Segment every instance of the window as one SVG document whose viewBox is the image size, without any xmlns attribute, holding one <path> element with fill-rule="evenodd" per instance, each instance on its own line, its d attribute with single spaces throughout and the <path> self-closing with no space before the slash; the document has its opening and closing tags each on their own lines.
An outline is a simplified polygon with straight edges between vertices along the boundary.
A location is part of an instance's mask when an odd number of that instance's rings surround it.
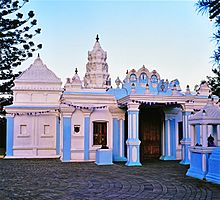
<svg viewBox="0 0 220 200">
<path fill-rule="evenodd" d="M 145 81 L 143 80 L 147 80 L 147 77 L 146 73 L 141 73 L 140 78 L 140 80 Z"/>
<path fill-rule="evenodd" d="M 158 81 L 158 79 L 156 75 L 152 75 L 151 78 L 151 82 L 153 83 L 157 83 Z"/>
<path fill-rule="evenodd" d="M 49 135 L 50 131 L 48 130 L 50 130 L 50 126 L 48 125 L 44 125 L 44 135 Z"/>
<path fill-rule="evenodd" d="M 136 81 L 137 78 L 135 74 L 131 74 L 130 77 L 130 81 Z"/>
<path fill-rule="evenodd" d="M 80 125 L 74 125 L 74 134 L 79 134 L 80 132 Z"/>
<path fill-rule="evenodd" d="M 107 145 L 107 122 L 93 122 L 93 145 Z"/>
<path fill-rule="evenodd" d="M 27 135 L 27 125 L 20 125 L 20 135 Z"/>
<path fill-rule="evenodd" d="M 183 122 L 181 121 L 182 122 L 178 122 L 178 131 L 179 139 L 178 137 L 179 141 L 179 144 L 182 144 L 180 142 L 183 138 Z"/>
</svg>

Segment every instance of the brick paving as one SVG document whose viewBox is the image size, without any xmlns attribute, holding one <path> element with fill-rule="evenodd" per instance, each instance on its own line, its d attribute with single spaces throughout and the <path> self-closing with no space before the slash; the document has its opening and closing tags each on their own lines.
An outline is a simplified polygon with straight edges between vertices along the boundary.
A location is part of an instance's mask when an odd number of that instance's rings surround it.
<svg viewBox="0 0 220 200">
<path fill-rule="evenodd" d="M 55 200 L 60 199 L 92 199 L 97 200 L 105 199 L 109 200 L 116 199 L 164 199 L 187 199 L 185 200 L 197 199 L 201 200 L 205 199 L 220 200 L 220 185 L 210 183 L 185 176 L 186 171 L 188 167 L 179 165 L 177 161 L 148 161 L 144 163 L 142 167 L 127 167 L 120 163 L 109 166 L 98 166 L 93 163 L 63 163 L 58 160 L 6 160 L 0 159 L 0 200 L 11 199 L 51 199 Z"/>
</svg>

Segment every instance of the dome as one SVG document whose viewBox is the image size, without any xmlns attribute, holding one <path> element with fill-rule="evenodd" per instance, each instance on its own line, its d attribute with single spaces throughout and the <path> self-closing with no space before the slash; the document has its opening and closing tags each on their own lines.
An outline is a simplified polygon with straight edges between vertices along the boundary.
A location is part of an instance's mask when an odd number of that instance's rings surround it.
<svg viewBox="0 0 220 200">
<path fill-rule="evenodd" d="M 15 82 L 40 82 L 61 83 L 61 79 L 56 76 L 55 73 L 48 69 L 46 65 L 44 64 L 43 63 L 40 57 L 38 57 L 30 67 L 26 70 L 18 77 L 15 80 Z"/>
</svg>

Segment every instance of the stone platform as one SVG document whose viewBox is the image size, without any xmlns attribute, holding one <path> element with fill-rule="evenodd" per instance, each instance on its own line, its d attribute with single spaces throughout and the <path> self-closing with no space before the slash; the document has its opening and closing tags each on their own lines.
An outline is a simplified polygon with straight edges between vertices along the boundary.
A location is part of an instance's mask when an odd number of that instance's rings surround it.
<svg viewBox="0 0 220 200">
<path fill-rule="evenodd" d="M 220 185 L 210 183 L 200 180 L 185 176 L 188 166 L 179 165 L 177 161 L 150 161 L 144 162 L 142 167 L 126 167 L 123 162 L 107 166 L 98 166 L 94 163 L 63 163 L 58 160 L 6 160 L 0 159 L 0 195 L 1 199 L 63 199 L 86 199 L 90 200 L 113 199 L 160 199 L 184 199 L 188 200 L 193 199 L 208 199 L 216 200 L 220 199 Z"/>
</svg>

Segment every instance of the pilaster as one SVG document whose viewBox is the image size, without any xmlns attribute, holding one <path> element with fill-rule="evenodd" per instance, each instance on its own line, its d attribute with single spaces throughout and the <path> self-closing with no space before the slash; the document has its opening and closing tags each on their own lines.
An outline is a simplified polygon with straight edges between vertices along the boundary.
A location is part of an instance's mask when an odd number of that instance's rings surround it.
<svg viewBox="0 0 220 200">
<path fill-rule="evenodd" d="M 6 157 L 14 156 L 13 155 L 13 142 L 14 126 L 14 117 L 12 116 L 7 116 L 7 129 L 6 144 Z"/>
<path fill-rule="evenodd" d="M 120 131 L 119 126 L 120 126 L 118 118 L 115 115 L 113 118 L 113 160 L 116 161 L 121 160 L 119 159 L 120 157 Z"/>
<path fill-rule="evenodd" d="M 140 159 L 140 143 L 141 143 L 139 139 L 139 104 L 130 102 L 128 105 L 128 140 L 126 141 L 127 147 L 127 161 L 126 165 L 129 166 L 141 166 Z"/>
<path fill-rule="evenodd" d="M 58 117 L 56 117 L 56 155 L 60 155 L 60 118 Z"/>
<path fill-rule="evenodd" d="M 176 133 L 175 126 L 176 128 L 176 123 L 175 116 L 176 118 L 176 113 L 171 110 L 169 111 L 165 111 L 165 123 L 163 139 L 163 149 L 162 156 L 159 158 L 162 160 L 175 160 L 176 158 Z"/>
<path fill-rule="evenodd" d="M 63 116 L 63 152 L 62 161 L 70 161 L 71 159 L 71 116 L 69 115 L 67 116 Z"/>
<path fill-rule="evenodd" d="M 207 143 L 208 143 L 207 140 L 208 136 L 207 138 L 208 129 L 208 125 L 204 124 L 202 124 L 201 127 L 202 142 L 202 147 L 207 147 L 208 146 Z"/>
<path fill-rule="evenodd" d="M 180 164 L 185 165 L 191 164 L 190 163 L 190 161 L 189 148 L 191 144 L 191 138 L 189 136 L 189 129 L 188 118 L 191 113 L 192 112 L 187 111 L 183 111 L 182 113 L 183 123 L 183 139 L 181 140 L 182 150 L 182 159 L 180 163 Z"/>
<path fill-rule="evenodd" d="M 84 160 L 88 160 L 90 159 L 89 156 L 89 148 L 90 132 L 90 113 L 84 113 Z"/>
<path fill-rule="evenodd" d="M 220 146 L 220 125 L 217 125 L 217 146 Z"/>
<path fill-rule="evenodd" d="M 196 138 L 195 129 L 195 125 L 189 125 L 190 134 L 191 142 L 191 146 L 194 146 L 196 143 Z"/>
<path fill-rule="evenodd" d="M 113 160 L 116 161 L 125 161 L 127 160 L 124 155 L 124 116 L 121 115 L 117 116 L 113 116 Z"/>
</svg>

